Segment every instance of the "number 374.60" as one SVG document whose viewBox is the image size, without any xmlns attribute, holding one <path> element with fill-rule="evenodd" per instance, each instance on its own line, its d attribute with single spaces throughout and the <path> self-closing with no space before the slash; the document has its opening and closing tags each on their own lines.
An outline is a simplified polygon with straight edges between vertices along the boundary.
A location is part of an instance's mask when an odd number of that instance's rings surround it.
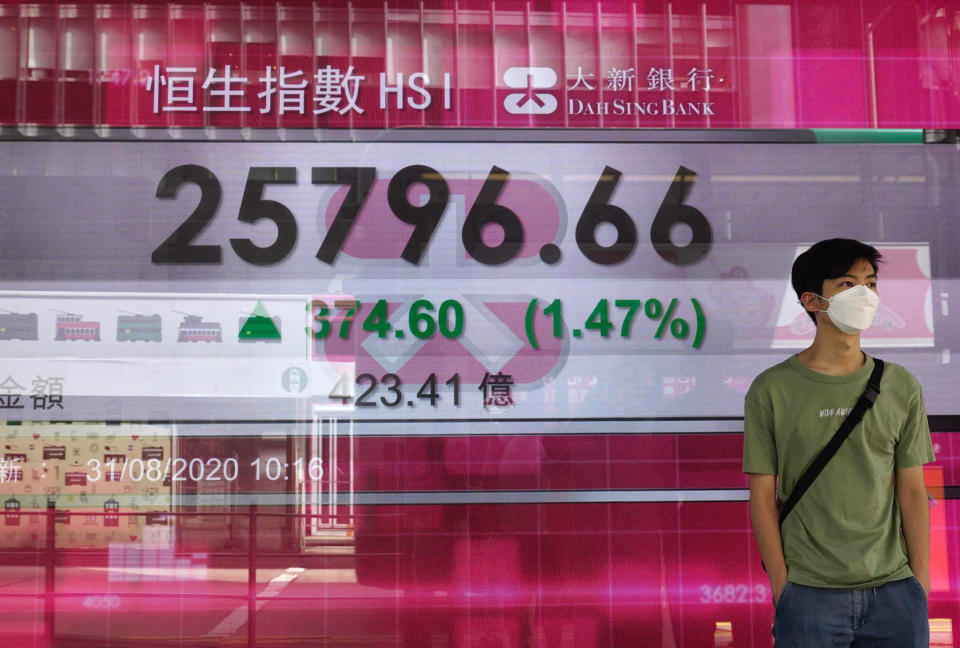
<svg viewBox="0 0 960 648">
<path fill-rule="evenodd" d="M 169 170 L 158 183 L 156 198 L 173 199 L 182 185 L 192 183 L 201 189 L 200 200 L 193 211 L 151 255 L 155 264 L 213 264 L 222 263 L 222 246 L 196 244 L 192 242 L 213 220 L 222 197 L 221 183 L 208 168 L 188 163 Z M 465 219 L 460 236 L 467 254 L 484 265 L 500 265 L 513 259 L 522 248 L 525 236 L 523 224 L 515 211 L 496 203 L 509 177 L 509 172 L 493 165 Z M 696 182 L 697 173 L 680 165 L 651 224 L 650 239 L 654 249 L 664 260 L 680 266 L 695 263 L 705 258 L 712 244 L 712 226 L 700 210 L 683 203 Z M 272 265 L 284 259 L 295 247 L 298 229 L 295 217 L 283 203 L 263 198 L 267 184 L 296 185 L 297 169 L 293 167 L 251 167 L 248 174 L 238 214 L 239 221 L 253 224 L 265 219 L 273 222 L 278 232 L 272 244 L 260 247 L 247 238 L 230 238 L 231 247 L 241 259 L 255 265 Z M 418 265 L 449 202 L 450 188 L 441 174 L 428 166 L 411 164 L 393 175 L 386 191 L 390 210 L 399 220 L 414 226 L 400 257 Z M 605 166 L 577 222 L 575 236 L 578 248 L 591 262 L 609 266 L 626 260 L 638 241 L 636 225 L 624 209 L 609 202 L 622 175 L 619 170 Z M 315 167 L 311 169 L 313 185 L 348 185 L 348 192 L 315 256 L 319 260 L 332 265 L 345 243 L 376 178 L 375 167 Z M 618 236 L 612 245 L 601 245 L 596 239 L 596 228 L 605 222 L 613 226 Z M 686 224 L 692 233 L 691 241 L 681 247 L 671 241 L 671 229 L 678 223 Z M 426 204 L 412 205 L 406 195 L 413 184 L 424 184 L 429 192 Z M 503 237 L 497 244 L 485 242 L 480 232 L 490 224 L 502 229 Z M 540 253 L 544 260 L 554 264 L 559 257 L 556 246 L 548 243 Z"/>
</svg>

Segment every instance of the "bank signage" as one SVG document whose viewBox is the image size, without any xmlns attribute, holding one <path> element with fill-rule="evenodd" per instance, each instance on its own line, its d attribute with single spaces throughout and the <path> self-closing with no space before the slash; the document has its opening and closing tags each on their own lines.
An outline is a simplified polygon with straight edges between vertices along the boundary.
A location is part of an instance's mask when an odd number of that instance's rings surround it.
<svg viewBox="0 0 960 648">
<path fill-rule="evenodd" d="M 417 112 L 429 110 L 453 111 L 455 89 L 451 71 L 432 77 L 425 72 L 368 74 L 359 72 L 353 65 L 338 67 L 328 64 L 318 68 L 312 75 L 310 70 L 266 66 L 261 74 L 244 74 L 229 64 L 221 68 L 165 67 L 158 64 L 140 71 L 141 91 L 149 95 L 153 114 L 184 112 L 223 113 L 256 113 L 262 115 L 326 115 L 346 117 L 391 109 Z M 712 68 L 694 66 L 684 72 L 667 67 L 652 67 L 640 76 L 635 68 L 612 67 L 600 74 L 581 66 L 562 80 L 556 69 L 545 66 L 533 67 L 515 66 L 504 70 L 499 83 L 508 90 L 499 107 L 511 115 L 621 115 L 695 117 L 716 116 L 715 102 L 702 99 L 712 89 L 711 82 L 718 77 Z M 685 94 L 702 98 L 694 102 L 681 99 Z M 373 86 L 377 91 L 365 94 L 360 91 Z"/>
</svg>

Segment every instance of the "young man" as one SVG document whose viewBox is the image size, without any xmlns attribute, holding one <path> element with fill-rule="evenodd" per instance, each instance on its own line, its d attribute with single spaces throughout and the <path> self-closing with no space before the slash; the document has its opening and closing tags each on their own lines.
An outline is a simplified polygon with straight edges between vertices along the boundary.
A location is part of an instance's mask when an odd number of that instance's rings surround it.
<svg viewBox="0 0 960 648">
<path fill-rule="evenodd" d="M 832 437 L 865 390 L 875 362 L 860 349 L 860 332 L 870 326 L 878 305 L 877 278 L 879 254 L 875 248 L 849 239 L 833 239 L 819 242 L 797 258 L 792 268 L 792 284 L 800 301 L 817 326 L 812 346 L 758 375 L 745 398 L 745 435 L 743 469 L 750 481 L 750 509 L 753 528 L 770 581 L 775 606 L 774 631 L 776 648 L 854 646 L 905 648 L 928 646 L 927 596 L 929 592 L 929 512 L 922 465 L 935 460 L 920 385 L 904 367 L 886 362 L 878 398 L 779 528 L 777 499 L 785 503 L 801 475 Z"/>
</svg>

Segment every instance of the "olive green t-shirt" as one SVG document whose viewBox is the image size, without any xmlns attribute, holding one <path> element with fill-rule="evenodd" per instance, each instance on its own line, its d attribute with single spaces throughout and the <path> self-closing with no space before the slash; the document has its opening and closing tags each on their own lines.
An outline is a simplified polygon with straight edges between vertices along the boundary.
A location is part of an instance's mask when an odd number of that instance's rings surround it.
<svg viewBox="0 0 960 648">
<path fill-rule="evenodd" d="M 870 587 L 911 576 L 894 487 L 894 470 L 935 461 L 920 385 L 904 367 L 886 361 L 879 397 L 785 520 L 781 531 L 789 581 L 808 586 L 851 588 Z M 785 502 L 803 472 L 830 440 L 865 389 L 875 362 L 868 355 L 864 366 L 847 376 L 831 376 L 809 369 L 795 355 L 758 375 L 745 397 L 744 473 L 778 474 L 777 496 Z"/>
</svg>

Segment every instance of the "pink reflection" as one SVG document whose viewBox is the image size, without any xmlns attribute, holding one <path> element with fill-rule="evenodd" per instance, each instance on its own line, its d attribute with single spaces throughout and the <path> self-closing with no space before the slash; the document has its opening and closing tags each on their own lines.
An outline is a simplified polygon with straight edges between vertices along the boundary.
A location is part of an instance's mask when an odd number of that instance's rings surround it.
<svg viewBox="0 0 960 648">
<path fill-rule="evenodd" d="M 298 556 L 257 554 L 257 561 L 270 564 L 254 571 L 257 645 L 312 645 L 334 635 L 345 645 L 350 641 L 378 641 L 378 645 L 403 646 L 426 635 L 450 645 L 560 645 L 625 646 L 642 637 L 679 646 L 712 646 L 718 635 L 731 645 L 769 645 L 770 593 L 756 560 L 741 503 L 722 504 L 584 505 L 506 507 L 494 506 L 446 507 L 443 526 L 435 532 L 396 532 L 397 518 L 372 511 L 374 519 L 393 522 L 394 532 L 383 527 L 384 552 L 358 542 L 354 556 L 336 558 L 336 552 L 302 553 Z M 174 578 L 184 567 L 158 553 L 155 557 L 140 556 L 140 568 L 90 556 L 82 564 L 58 566 L 54 629 L 59 640 L 132 640 L 149 632 L 155 641 L 176 643 L 184 640 L 244 642 L 249 629 L 246 556 L 231 562 L 213 557 L 203 576 L 209 591 L 198 599 L 189 583 Z M 5 608 L 18 613 L 5 616 L 0 629 L 25 645 L 41 645 L 46 620 L 42 608 L 24 607 L 24 596 L 5 599 Z M 7 565 L 0 572 L 4 586 L 15 578 L 20 592 L 34 603 L 44 595 L 42 570 L 26 571 Z M 360 568 L 369 558 L 393 558 L 393 569 L 379 572 L 383 582 L 372 582 Z M 421 582 L 416 574 L 433 568 L 435 582 Z M 418 507 L 405 507 L 399 518 L 418 518 Z M 116 578 L 119 573 L 135 571 L 146 577 L 140 579 Z M 938 618 L 950 620 L 944 608 Z M 417 548 L 426 542 L 426 554 Z"/>
<path fill-rule="evenodd" d="M 597 127 L 952 128 L 958 124 L 956 37 L 957 8 L 953 3 L 925 4 L 864 0 L 822 6 L 815 3 L 634 3 L 621 0 L 601 3 L 555 2 L 525 10 L 521 4 L 438 4 L 425 10 L 406 2 L 354 11 L 338 5 L 318 5 L 312 20 L 292 7 L 237 11 L 238 3 L 224 3 L 209 11 L 183 4 L 147 6 L 131 15 L 122 3 L 106 4 L 95 21 L 83 5 L 6 3 L 0 13 L 0 119 L 4 125 L 221 126 L 359 128 L 474 126 L 500 128 Z M 199 86 L 208 64 L 222 70 L 226 64 L 249 81 L 242 97 L 249 113 L 155 112 L 141 74 L 153 66 L 194 68 Z M 305 80 L 327 65 L 365 77 L 358 91 L 359 111 L 313 113 L 314 84 L 305 91 L 305 108 L 281 115 L 276 105 L 261 115 L 264 69 L 301 70 Z M 509 97 L 527 89 L 507 86 L 505 74 L 511 67 L 553 69 L 557 82 L 537 90 L 546 97 L 523 110 Z M 394 92 L 380 109 L 380 73 L 394 86 L 397 75 L 427 74 L 430 106 L 417 110 L 406 101 L 397 109 Z M 691 115 L 664 106 L 698 106 Z M 443 91 L 443 75 L 451 75 L 450 92 Z M 558 108 L 542 113 L 543 106 L 555 102 Z"/>
</svg>

